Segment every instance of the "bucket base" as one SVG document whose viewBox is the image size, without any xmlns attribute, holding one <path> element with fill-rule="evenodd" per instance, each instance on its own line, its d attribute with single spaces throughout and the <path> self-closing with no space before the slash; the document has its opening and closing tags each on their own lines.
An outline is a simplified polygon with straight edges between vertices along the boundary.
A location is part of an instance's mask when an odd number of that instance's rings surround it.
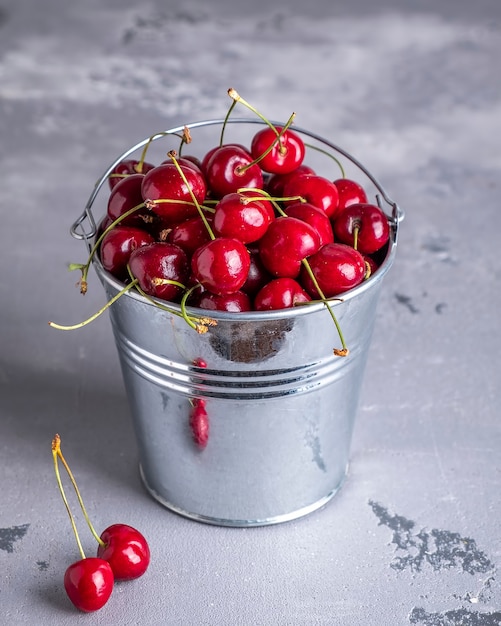
<svg viewBox="0 0 501 626">
<path fill-rule="evenodd" d="M 338 492 L 344 483 L 347 475 L 348 467 L 342 479 L 335 489 L 319 500 L 309 505 L 300 508 L 291 512 L 261 519 L 231 519 L 209 516 L 187 511 L 170 502 L 161 496 L 153 489 L 149 485 L 145 477 L 141 464 L 139 464 L 139 469 L 140 475 L 143 485 L 148 493 L 158 502 L 163 506 L 176 514 L 195 521 L 211 525 L 230 527 L 255 527 L 273 525 L 288 522 L 305 516 L 321 508 L 329 502 Z"/>
</svg>

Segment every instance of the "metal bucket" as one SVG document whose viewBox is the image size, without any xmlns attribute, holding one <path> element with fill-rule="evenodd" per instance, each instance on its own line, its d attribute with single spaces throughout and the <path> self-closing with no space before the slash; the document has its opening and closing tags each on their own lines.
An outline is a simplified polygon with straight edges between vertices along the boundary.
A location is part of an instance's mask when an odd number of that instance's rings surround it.
<svg viewBox="0 0 501 626">
<path fill-rule="evenodd" d="M 326 149 L 338 152 L 356 166 L 377 189 L 376 200 L 388 203 L 391 234 L 385 257 L 377 272 L 370 279 L 331 303 L 351 353 L 346 358 L 334 356 L 333 348 L 339 345 L 338 333 L 323 303 L 278 311 L 242 313 L 209 312 L 218 324 L 199 336 L 182 318 L 160 309 L 135 291 L 130 291 L 110 306 L 110 315 L 137 438 L 141 478 L 148 492 L 165 507 L 189 518 L 212 524 L 238 527 L 268 525 L 291 520 L 312 512 L 327 503 L 341 487 L 347 472 L 351 439 L 382 281 L 393 261 L 397 242 L 397 230 L 402 214 L 373 177 L 355 159 L 335 145 L 307 131 L 293 128 Z M 148 143 L 144 140 L 120 156 L 108 169 L 97 184 L 82 215 L 72 227 L 72 235 L 89 243 L 97 228 L 91 209 L 99 190 L 116 164 Z M 210 426 L 208 445 L 202 450 L 194 444 L 189 422 L 193 401 L 204 399 Z M 94 266 L 110 300 L 124 287 L 95 261 Z M 220 125 L 222 120 L 213 120 L 187 125 L 192 128 Z M 233 120 L 229 123 L 256 124 L 256 120 Z M 183 127 L 164 132 L 180 133 Z"/>
</svg>

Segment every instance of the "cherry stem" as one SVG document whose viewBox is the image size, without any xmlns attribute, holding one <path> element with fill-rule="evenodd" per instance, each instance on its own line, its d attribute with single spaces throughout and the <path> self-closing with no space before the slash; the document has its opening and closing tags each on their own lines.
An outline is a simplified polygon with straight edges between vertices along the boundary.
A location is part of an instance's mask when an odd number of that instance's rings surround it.
<svg viewBox="0 0 501 626">
<path fill-rule="evenodd" d="M 228 89 L 228 94 L 235 102 L 239 102 L 245 106 L 254 113 L 268 126 L 274 131 L 278 139 L 279 133 L 273 124 L 266 118 L 254 107 L 240 96 L 234 88 Z"/>
<path fill-rule="evenodd" d="M 339 159 L 330 152 L 327 151 L 315 145 L 310 144 L 305 142 L 304 146 L 315 150 L 329 157 L 334 160 L 337 164 L 341 172 L 341 178 L 346 178 L 345 171 L 342 164 Z"/>
<path fill-rule="evenodd" d="M 216 326 L 217 322 L 211 318 L 206 317 L 196 318 L 191 318 L 187 313 L 186 308 L 186 304 L 189 297 L 195 289 L 203 287 L 200 283 L 194 285 L 185 292 L 182 297 L 180 305 L 183 317 L 187 321 L 190 326 L 200 334 L 205 334 L 208 330 L 208 326 Z M 196 322 L 193 320 L 196 319 Z"/>
<path fill-rule="evenodd" d="M 100 537 L 92 524 L 86 509 L 82 498 L 76 481 L 71 470 L 64 457 L 60 448 L 60 438 L 57 434 L 53 441 L 53 451 L 62 463 L 69 477 L 76 494 L 78 501 L 87 524 L 92 534 L 100 546 L 104 547 L 106 544 Z"/>
<path fill-rule="evenodd" d="M 171 159 L 182 179 L 188 189 L 193 202 L 204 224 L 211 239 L 213 240 L 216 238 L 196 197 L 182 169 L 177 160 L 175 151 L 170 151 L 168 154 L 169 158 Z"/>
<path fill-rule="evenodd" d="M 306 257 L 302 262 L 318 293 L 322 301 L 326 307 L 335 325 L 342 345 L 342 349 L 334 349 L 334 354 L 337 356 L 346 356 L 349 354 L 349 350 L 345 342 L 343 334 L 339 323 L 328 301 L 320 287 L 316 278 Z"/>
<path fill-rule="evenodd" d="M 360 230 L 360 224 L 357 220 L 354 225 L 353 232 L 353 239 L 354 237 L 353 246 L 356 251 L 358 248 L 358 238 Z"/>
<path fill-rule="evenodd" d="M 219 146 L 222 146 L 223 144 L 224 139 L 224 135 L 228 120 L 231 114 L 237 103 L 238 102 L 234 99 L 228 110 L 223 122 L 221 131 L 220 136 Z"/>
<path fill-rule="evenodd" d="M 243 187 L 238 189 L 236 192 L 241 194 L 248 192 L 256 193 L 259 195 L 254 198 L 254 197 L 242 195 L 241 200 L 244 203 L 257 200 L 258 201 L 263 199 L 271 202 L 279 214 L 283 217 L 287 217 L 286 213 L 278 203 L 280 202 L 293 201 L 297 201 L 305 204 L 307 201 L 304 197 L 300 196 L 272 197 L 265 190 L 254 188 L 247 188 Z"/>
<path fill-rule="evenodd" d="M 141 153 L 138 164 L 135 168 L 137 173 L 143 173 L 143 166 L 146 156 L 148 150 L 154 140 L 160 137 L 170 134 L 162 130 L 162 132 L 158 132 L 150 136 Z"/>
<path fill-rule="evenodd" d="M 184 146 L 184 145 L 189 144 L 191 143 L 192 139 L 190 131 L 188 127 L 184 126 L 180 144 L 179 147 L 179 154 L 181 157 L 182 150 Z"/>
<path fill-rule="evenodd" d="M 212 319 L 203 317 L 201 318 L 189 316 L 185 309 L 185 303 L 188 296 L 195 288 L 201 286 L 198 284 L 186 291 L 181 302 L 181 312 L 175 310 L 158 302 L 155 299 L 145 292 L 136 284 L 136 288 L 139 293 L 153 305 L 162 310 L 178 317 L 182 317 L 189 326 L 201 334 L 207 331 L 200 331 L 199 328 L 206 326 L 213 326 L 218 325 L 216 321 Z M 186 289 L 184 285 L 175 281 L 168 281 L 185 289 Z M 130 276 L 134 281 L 134 277 L 128 265 L 127 268 Z M 166 278 L 164 282 L 168 282 Z"/>
<path fill-rule="evenodd" d="M 279 150 L 282 155 L 286 152 L 286 148 L 279 142 L 285 132 L 291 125 L 295 116 L 295 113 L 293 113 L 285 125 L 278 134 L 276 138 L 270 145 L 262 154 L 252 161 L 246 165 L 237 167 L 235 171 L 238 174 L 242 174 L 246 172 L 252 166 L 257 164 L 269 154 L 273 149 L 278 142 L 280 146 Z"/>
<path fill-rule="evenodd" d="M 80 281 L 80 290 L 83 295 L 87 292 L 87 279 L 90 266 L 92 260 L 104 238 L 115 226 L 122 222 L 122 221 L 142 208 L 145 208 L 146 204 L 143 202 L 125 212 L 113 221 L 101 234 L 97 239 L 90 251 L 88 259 L 85 264 L 70 264 L 68 268 L 72 271 L 78 269 L 82 270 L 82 277 Z"/>
<path fill-rule="evenodd" d="M 58 465 L 58 461 L 60 442 L 60 438 L 58 434 L 56 434 L 52 441 L 52 453 L 56 478 L 59 490 L 64 504 L 69 517 L 78 548 L 82 559 L 86 558 L 76 526 L 76 524 L 67 499 L 65 493 L 62 483 Z"/>
<path fill-rule="evenodd" d="M 369 262 L 365 261 L 366 273 L 365 271 L 364 279 L 366 280 L 371 277 L 372 271 Z"/>
<path fill-rule="evenodd" d="M 78 329 L 83 327 L 87 325 L 96 319 L 102 314 L 115 302 L 123 295 L 127 292 L 131 290 L 132 288 L 137 286 L 138 280 L 136 279 L 127 285 L 107 302 L 102 308 L 90 317 L 83 321 L 73 325 L 61 325 L 54 322 L 49 322 L 49 326 L 56 329 L 68 331 Z"/>
</svg>

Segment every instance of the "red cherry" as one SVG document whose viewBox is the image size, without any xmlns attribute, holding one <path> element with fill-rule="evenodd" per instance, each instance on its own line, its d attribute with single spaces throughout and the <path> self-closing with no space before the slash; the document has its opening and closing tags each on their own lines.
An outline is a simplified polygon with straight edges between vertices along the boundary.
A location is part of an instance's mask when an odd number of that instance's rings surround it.
<svg viewBox="0 0 501 626">
<path fill-rule="evenodd" d="M 141 191 L 141 186 L 144 178 L 144 174 L 132 174 L 122 179 L 113 187 L 108 199 L 107 210 L 107 214 L 112 221 L 114 221 L 126 212 L 143 203 L 143 197 Z M 122 220 L 119 224 L 142 227 L 149 221 L 151 221 L 151 215 L 145 206 Z"/>
<path fill-rule="evenodd" d="M 213 293 L 221 295 L 238 291 L 245 282 L 250 265 L 250 255 L 245 245 L 239 240 L 221 237 L 212 240 L 196 250 L 191 259 L 191 268 L 196 280 L 202 284 L 205 288 Z"/>
<path fill-rule="evenodd" d="M 316 173 L 311 167 L 303 163 L 291 172 L 284 174 L 273 174 L 268 180 L 266 184 L 266 189 L 271 197 L 284 197 L 284 188 L 287 182 L 292 179 L 306 174 L 315 175 Z"/>
<path fill-rule="evenodd" d="M 147 569 L 150 562 L 150 551 L 148 543 L 142 534 L 133 527 L 123 524 L 114 524 L 105 529 L 100 536 L 101 540 L 107 545 L 103 546 L 99 545 L 97 552 L 97 556 L 108 562 L 113 572 L 115 580 L 129 580 L 137 578 L 144 574 Z"/>
<path fill-rule="evenodd" d="M 213 154 L 217 152 L 220 148 L 225 147 L 232 147 L 230 146 L 236 147 L 248 153 L 248 150 L 245 145 L 238 143 L 227 143 L 215 146 L 205 153 L 201 161 L 201 169 L 205 176 L 206 175 L 207 169 L 207 165 Z"/>
<path fill-rule="evenodd" d="M 296 278 L 299 274 L 302 260 L 317 251 L 320 246 L 319 236 L 313 227 L 306 222 L 293 217 L 280 217 L 271 222 L 266 233 L 259 242 L 259 249 L 261 260 L 266 269 L 275 277 L 285 277 Z"/>
<path fill-rule="evenodd" d="M 142 290 L 149 295 L 171 301 L 176 301 L 182 292 L 182 288 L 168 281 L 175 281 L 185 285 L 190 271 L 186 254 L 180 247 L 174 244 L 165 242 L 155 242 L 136 249 L 131 255 L 129 261 L 131 272 L 138 281 Z"/>
<path fill-rule="evenodd" d="M 254 302 L 254 309 L 260 311 L 290 308 L 300 303 L 308 302 L 312 299 L 295 279 L 283 277 L 271 280 L 256 294 Z"/>
<path fill-rule="evenodd" d="M 366 268 L 363 256 L 351 246 L 339 243 L 331 243 L 325 245 L 314 254 L 308 258 L 308 262 L 323 294 L 327 298 L 334 297 L 358 285 L 365 279 Z M 303 266 L 301 273 L 301 283 L 306 291 L 314 298 L 319 298 L 320 296 L 310 276 Z"/>
<path fill-rule="evenodd" d="M 206 165 L 205 171 L 208 185 L 211 194 L 217 198 L 221 198 L 227 194 L 236 192 L 240 188 L 253 188 L 262 189 L 263 185 L 263 176 L 262 171 L 258 164 L 252 164 L 253 159 L 249 152 L 238 146 L 232 145 L 227 145 L 216 149 L 212 154 Z"/>
<path fill-rule="evenodd" d="M 134 250 L 140 247 L 154 242 L 153 237 L 145 231 L 139 228 L 117 225 L 108 232 L 104 237 L 101 243 L 100 250 L 100 258 L 104 269 L 120 280 L 125 281 L 128 277 L 127 266 L 130 256 Z"/>
<path fill-rule="evenodd" d="M 246 293 L 251 297 L 255 295 L 262 287 L 272 279 L 272 277 L 263 264 L 261 260 L 258 248 L 249 248 L 250 256 L 250 265 L 245 283 L 242 287 L 241 290 Z"/>
<path fill-rule="evenodd" d="M 217 311 L 224 311 L 237 313 L 250 311 L 252 308 L 250 299 L 248 295 L 242 291 L 237 291 L 230 294 L 217 295 L 208 291 L 204 291 L 196 302 L 196 307 L 203 309 Z"/>
<path fill-rule="evenodd" d="M 286 207 L 285 212 L 289 217 L 293 217 L 309 223 L 316 231 L 319 236 L 320 242 L 320 246 L 334 241 L 334 237 L 331 222 L 323 210 L 309 203 L 297 202 Z"/>
<path fill-rule="evenodd" d="M 353 180 L 345 178 L 334 180 L 334 183 L 338 191 L 339 198 L 338 203 L 339 210 L 340 209 L 351 204 L 360 203 L 367 203 L 367 196 L 363 187 L 357 182 Z"/>
<path fill-rule="evenodd" d="M 322 176 L 306 174 L 298 177 L 293 178 L 287 182 L 284 188 L 284 196 L 300 196 L 308 202 L 324 210 L 328 217 L 333 217 L 337 211 L 338 205 L 338 192 L 335 184 Z"/>
<path fill-rule="evenodd" d="M 266 231 L 272 219 L 269 208 L 264 203 L 271 205 L 266 201 L 262 202 L 259 200 L 246 200 L 246 197 L 238 193 L 232 193 L 224 196 L 218 203 L 215 208 L 215 212 L 213 218 L 213 227 L 215 234 L 225 237 L 235 238 L 245 243 L 251 243 L 256 241 L 262 237 Z"/>
<path fill-rule="evenodd" d="M 284 132 L 277 142 L 277 133 L 271 128 L 267 127 L 257 132 L 254 136 L 251 143 L 251 152 L 253 159 L 257 159 L 268 150 L 271 145 L 274 145 L 269 152 L 258 161 L 260 166 L 265 172 L 286 174 L 296 169 L 303 161 L 305 154 L 305 146 L 300 136 L 289 129 Z M 280 133 L 282 130 L 281 126 L 275 129 Z"/>
<path fill-rule="evenodd" d="M 366 272 L 368 273 L 367 277 L 371 276 L 376 272 L 379 267 L 379 265 L 378 261 L 374 258 L 368 255 L 362 254 L 364 255 L 362 255 L 366 264 Z"/>
<path fill-rule="evenodd" d="M 336 239 L 349 245 L 355 246 L 355 241 L 357 250 L 365 254 L 372 254 L 382 248 L 388 240 L 390 231 L 387 217 L 384 213 L 378 206 L 366 203 L 352 204 L 342 209 L 337 215 L 333 223 L 333 227 Z"/>
<path fill-rule="evenodd" d="M 110 188 L 111 189 L 127 176 L 139 173 L 144 175 L 148 171 L 154 168 L 153 164 L 147 162 L 143 162 L 133 159 L 126 159 L 115 166 L 109 176 L 108 180 Z"/>
<path fill-rule="evenodd" d="M 183 249 L 189 258 L 194 253 L 196 249 L 210 240 L 210 236 L 206 226 L 201 217 L 198 216 L 180 223 L 169 231 L 166 237 L 166 241 L 177 245 Z M 210 218 L 208 221 L 211 222 Z"/>
<path fill-rule="evenodd" d="M 89 557 L 80 560 L 74 563 L 67 568 L 64 577 L 64 586 L 67 594 L 74 606 L 84 612 L 92 612 L 101 609 L 107 602 L 113 591 L 114 579 L 113 571 L 108 562 L 100 558 L 93 557 Z"/>
<path fill-rule="evenodd" d="M 153 212 L 160 217 L 165 224 L 176 224 L 184 220 L 198 215 L 198 210 L 192 199 L 190 187 L 199 205 L 203 203 L 207 190 L 206 182 L 201 172 L 194 167 L 186 165 L 179 165 L 188 184 L 185 183 L 174 163 L 164 163 L 149 171 L 144 177 L 141 189 L 143 199 L 152 201 L 169 200 L 169 202 L 155 202 Z"/>
</svg>

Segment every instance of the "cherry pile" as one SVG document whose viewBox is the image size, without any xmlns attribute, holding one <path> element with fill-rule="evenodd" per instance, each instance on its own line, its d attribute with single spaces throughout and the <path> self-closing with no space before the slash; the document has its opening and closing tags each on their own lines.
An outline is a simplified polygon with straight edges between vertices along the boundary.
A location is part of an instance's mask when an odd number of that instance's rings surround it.
<svg viewBox="0 0 501 626">
<path fill-rule="evenodd" d="M 75 479 L 61 451 L 61 437 L 56 434 L 52 441 L 52 452 L 57 483 L 73 529 L 81 557 L 67 568 L 64 577 L 64 588 L 74 606 L 84 612 L 93 612 L 103 607 L 110 597 L 116 580 L 131 580 L 142 576 L 146 571 L 150 562 L 150 551 L 148 543 L 142 534 L 134 528 L 125 524 L 114 524 L 105 529 L 99 536 L 95 530 L 87 513 Z M 59 472 L 59 461 L 63 464 L 73 486 L 86 521 L 91 532 L 98 544 L 96 557 L 86 557 L 79 537 L 74 518 L 67 499 Z"/>
<path fill-rule="evenodd" d="M 147 161 L 148 142 L 140 158 L 122 160 L 110 174 L 107 213 L 100 225 L 95 245 L 86 265 L 75 264 L 71 267 L 82 271 L 81 290 L 85 294 L 91 258 L 97 253 L 105 270 L 124 283 L 124 291 L 135 289 L 147 297 L 181 305 L 182 315 L 193 328 L 203 334 L 214 321 L 210 316 L 211 311 L 247 312 L 276 310 L 323 301 L 337 326 L 342 348 L 333 350 L 336 355 L 346 356 L 349 352 L 329 302 L 371 277 L 383 258 L 390 231 L 388 218 L 378 205 L 369 203 L 365 190 L 357 181 L 347 178 L 339 161 L 333 156 L 341 170 L 341 176 L 332 180 L 316 173 L 304 160 L 310 147 L 291 129 L 294 113 L 283 126 L 274 126 L 234 90 L 227 91 L 232 100 L 226 121 L 237 103 L 244 105 L 260 117 L 264 125 L 252 138 L 249 146 L 224 141 L 225 124 L 218 143 L 201 157 L 183 154 L 183 149 L 192 142 L 191 132 L 185 127 L 178 151 L 170 150 L 163 162 L 156 164 Z M 198 309 L 197 315 L 188 314 L 186 307 Z M 50 323 L 57 328 L 70 329 L 80 325 L 65 327 Z"/>
</svg>

